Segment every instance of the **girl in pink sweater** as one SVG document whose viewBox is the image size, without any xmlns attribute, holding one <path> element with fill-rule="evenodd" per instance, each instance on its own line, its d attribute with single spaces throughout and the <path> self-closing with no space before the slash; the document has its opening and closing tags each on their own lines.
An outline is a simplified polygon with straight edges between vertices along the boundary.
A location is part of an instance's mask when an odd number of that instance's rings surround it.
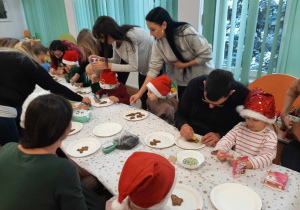
<svg viewBox="0 0 300 210">
<path fill-rule="evenodd" d="M 245 101 L 244 106 L 238 106 L 237 110 L 243 118 L 245 118 L 246 122 L 242 122 L 237 125 L 224 136 L 217 144 L 215 148 L 218 152 L 217 154 L 225 153 L 235 146 L 235 151 L 245 156 L 248 156 L 248 161 L 246 167 L 255 169 L 270 166 L 273 160 L 276 156 L 277 140 L 277 136 L 274 130 L 267 125 L 272 124 L 276 122 L 275 109 L 275 101 L 273 95 L 265 92 L 259 88 L 254 88 L 249 93 Z M 218 159 L 223 161 L 227 158 L 219 156 Z M 232 157 L 228 158 L 233 164 L 234 158 Z"/>
</svg>

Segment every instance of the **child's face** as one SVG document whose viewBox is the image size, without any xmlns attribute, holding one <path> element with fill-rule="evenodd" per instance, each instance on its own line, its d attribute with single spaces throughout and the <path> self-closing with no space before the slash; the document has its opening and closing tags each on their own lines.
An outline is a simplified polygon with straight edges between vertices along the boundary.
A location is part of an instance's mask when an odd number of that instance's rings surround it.
<svg viewBox="0 0 300 210">
<path fill-rule="evenodd" d="M 158 98 L 148 87 L 148 93 L 147 94 L 148 98 L 152 101 L 157 101 L 158 99 Z"/>
<path fill-rule="evenodd" d="M 263 121 L 255 119 L 256 118 L 250 118 L 252 117 L 245 116 L 245 118 L 248 128 L 252 131 L 257 132 L 261 131 L 266 127 L 267 123 Z"/>
</svg>

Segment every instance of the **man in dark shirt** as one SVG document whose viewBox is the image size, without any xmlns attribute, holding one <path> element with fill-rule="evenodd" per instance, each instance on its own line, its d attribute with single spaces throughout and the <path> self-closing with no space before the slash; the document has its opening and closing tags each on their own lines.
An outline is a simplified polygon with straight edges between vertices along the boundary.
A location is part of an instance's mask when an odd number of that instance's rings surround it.
<svg viewBox="0 0 300 210">
<path fill-rule="evenodd" d="M 249 92 L 248 88 L 242 84 L 235 81 L 231 72 L 217 69 L 211 72 L 208 76 L 204 75 L 191 80 L 185 90 L 179 103 L 177 112 L 175 114 L 175 125 L 180 131 L 181 136 L 188 139 L 193 138 L 193 134 L 195 133 L 203 135 L 202 141 L 205 145 L 215 146 L 222 136 L 223 136 L 237 124 L 243 120 L 236 111 L 236 107 L 243 104 Z"/>
</svg>

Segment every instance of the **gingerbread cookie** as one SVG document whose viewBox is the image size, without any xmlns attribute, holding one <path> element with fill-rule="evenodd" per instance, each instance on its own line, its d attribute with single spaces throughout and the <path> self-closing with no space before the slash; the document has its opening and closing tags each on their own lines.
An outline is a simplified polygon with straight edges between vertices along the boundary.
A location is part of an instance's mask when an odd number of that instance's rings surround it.
<svg viewBox="0 0 300 210">
<path fill-rule="evenodd" d="M 141 118 L 146 115 L 140 114 L 139 114 L 135 117 L 140 118 Z"/>
<path fill-rule="evenodd" d="M 150 141 L 150 145 L 156 146 L 158 142 L 159 143 L 162 141 L 154 139 L 152 139 L 154 140 Z"/>
<path fill-rule="evenodd" d="M 129 113 L 131 114 L 127 114 L 126 117 L 134 117 L 135 115 L 135 113 Z"/>
<path fill-rule="evenodd" d="M 78 152 L 83 153 L 83 151 L 88 151 L 88 146 L 85 146 L 80 149 L 77 149 L 77 151 L 80 151 Z"/>
<path fill-rule="evenodd" d="M 104 101 L 99 104 L 107 104 L 107 101 Z"/>
<path fill-rule="evenodd" d="M 172 205 L 175 206 L 181 206 L 181 204 L 183 201 L 183 199 L 178 197 L 179 196 L 177 196 L 173 194 L 171 195 Z"/>
<path fill-rule="evenodd" d="M 128 119 L 135 119 L 135 117 L 133 116 Z"/>
<path fill-rule="evenodd" d="M 73 133 L 71 132 L 75 131 L 75 129 L 71 129 L 69 133 Z"/>
</svg>

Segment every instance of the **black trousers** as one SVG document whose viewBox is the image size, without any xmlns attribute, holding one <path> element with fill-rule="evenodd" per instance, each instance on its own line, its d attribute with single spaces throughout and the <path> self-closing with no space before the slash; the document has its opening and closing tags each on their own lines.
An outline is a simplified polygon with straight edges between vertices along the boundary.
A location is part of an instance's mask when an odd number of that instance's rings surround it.
<svg viewBox="0 0 300 210">
<path fill-rule="evenodd" d="M 147 91 L 144 91 L 146 92 L 142 95 L 141 100 L 142 104 L 142 108 L 145 110 L 147 110 L 146 99 L 147 101 Z M 139 89 L 141 89 L 142 85 L 143 85 L 146 78 L 147 77 L 139 73 L 138 76 Z"/>
<path fill-rule="evenodd" d="M 180 101 L 181 98 L 185 89 L 186 89 L 186 86 L 179 86 L 178 84 L 177 88 L 178 86 L 178 92 L 177 90 L 178 94 L 178 100 Z"/>
<path fill-rule="evenodd" d="M 296 140 L 292 140 L 289 144 L 285 145 L 281 154 L 281 165 L 285 167 L 289 168 L 298 172 L 300 172 L 300 142 Z"/>
</svg>

